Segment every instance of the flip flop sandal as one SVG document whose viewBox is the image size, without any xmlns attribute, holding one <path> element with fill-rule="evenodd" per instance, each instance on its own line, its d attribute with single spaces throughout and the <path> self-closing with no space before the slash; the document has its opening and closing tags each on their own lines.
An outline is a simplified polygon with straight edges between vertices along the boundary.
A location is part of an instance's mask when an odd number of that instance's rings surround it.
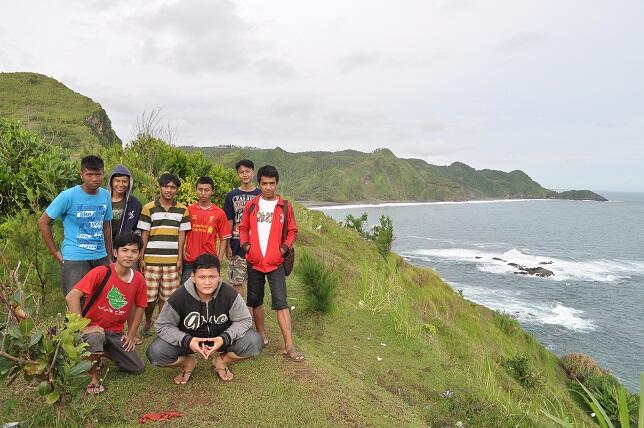
<svg viewBox="0 0 644 428">
<path fill-rule="evenodd" d="M 134 342 L 135 346 L 138 346 L 143 344 L 143 340 L 139 337 L 136 337 Z"/>
<path fill-rule="evenodd" d="M 98 384 L 89 384 L 85 389 L 86 394 L 91 395 L 98 395 L 104 392 L 106 388 L 102 385 Z"/>
<path fill-rule="evenodd" d="M 291 348 L 290 350 L 283 354 L 285 358 L 287 358 L 295 362 L 302 362 L 304 359 L 304 354 L 294 348 Z"/>
<path fill-rule="evenodd" d="M 193 371 L 182 371 L 181 375 L 181 379 L 178 383 L 177 380 L 178 376 L 174 378 L 174 380 L 175 384 L 180 385 L 184 385 L 188 383 L 188 382 L 191 378 Z"/>
<path fill-rule="evenodd" d="M 223 368 L 219 368 L 213 367 L 213 369 L 217 375 L 221 380 L 225 382 L 229 382 L 233 380 L 234 378 L 234 375 L 232 371 L 230 371 L 228 367 Z M 233 377 L 232 377 L 228 379 L 224 379 L 224 378 L 220 372 L 222 372 L 223 370 L 224 375 L 230 374 L 233 375 Z"/>
</svg>

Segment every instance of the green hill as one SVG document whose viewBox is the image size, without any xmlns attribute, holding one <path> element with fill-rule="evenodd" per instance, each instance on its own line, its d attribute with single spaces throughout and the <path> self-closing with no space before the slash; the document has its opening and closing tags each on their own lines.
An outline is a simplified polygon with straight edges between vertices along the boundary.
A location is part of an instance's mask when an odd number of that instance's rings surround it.
<svg viewBox="0 0 644 428">
<path fill-rule="evenodd" d="M 0 73 L 0 116 L 20 120 L 28 129 L 33 131 L 44 140 L 63 147 L 79 147 L 99 144 L 103 146 L 121 145 L 121 141 L 111 127 L 111 122 L 101 105 L 89 98 L 73 91 L 54 79 L 40 74 L 20 72 L 22 73 Z"/>
<path fill-rule="evenodd" d="M 506 172 L 486 169 L 476 170 L 463 163 L 456 162 L 448 166 L 436 166 L 419 159 L 400 159 L 387 149 L 378 149 L 370 153 L 348 150 L 337 152 L 311 152 L 291 153 L 279 148 L 274 149 L 244 148 L 231 146 L 205 147 L 186 146 L 180 148 L 187 151 L 200 151 L 215 162 L 227 167 L 233 167 L 236 161 L 245 158 L 252 159 L 256 165 L 271 164 L 276 166 L 282 175 L 281 185 L 285 192 L 302 201 L 332 202 L 379 201 L 455 201 L 485 199 L 548 198 L 606 200 L 591 191 L 559 193 L 544 188 L 521 171 Z"/>
</svg>

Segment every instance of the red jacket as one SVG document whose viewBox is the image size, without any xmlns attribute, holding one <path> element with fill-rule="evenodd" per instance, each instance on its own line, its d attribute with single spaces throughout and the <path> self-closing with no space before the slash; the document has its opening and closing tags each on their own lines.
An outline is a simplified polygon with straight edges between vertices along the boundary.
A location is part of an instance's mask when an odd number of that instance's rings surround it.
<svg viewBox="0 0 644 428">
<path fill-rule="evenodd" d="M 288 226 L 286 239 L 282 244 L 282 233 L 284 222 L 283 210 L 284 206 L 284 201 L 279 195 L 277 204 L 272 218 L 280 221 L 273 221 L 271 225 L 270 233 L 265 257 L 262 255 L 260 247 L 259 238 L 257 230 L 257 213 L 259 210 L 259 199 L 261 195 L 258 195 L 246 204 L 239 226 L 240 240 L 240 244 L 243 248 L 246 243 L 250 243 L 246 256 L 247 261 L 252 264 L 253 268 L 258 271 L 266 273 L 270 272 L 276 269 L 283 263 L 284 259 L 281 253 L 280 249 L 283 245 L 285 250 L 290 249 L 294 244 L 297 234 L 297 227 L 292 204 L 288 202 Z"/>
</svg>

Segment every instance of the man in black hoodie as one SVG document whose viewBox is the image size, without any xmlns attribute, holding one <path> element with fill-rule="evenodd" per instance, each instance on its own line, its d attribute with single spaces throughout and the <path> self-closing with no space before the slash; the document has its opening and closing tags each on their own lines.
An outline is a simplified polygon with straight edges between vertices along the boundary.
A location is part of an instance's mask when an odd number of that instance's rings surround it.
<svg viewBox="0 0 644 428">
<path fill-rule="evenodd" d="M 117 165 L 110 175 L 108 182 L 108 189 L 111 195 L 112 209 L 112 242 L 114 242 L 116 237 L 121 233 L 132 232 L 136 230 L 142 207 L 138 199 L 132 195 L 133 179 L 129 170 L 124 165 Z"/>
<path fill-rule="evenodd" d="M 180 367 L 181 371 L 174 379 L 176 384 L 184 384 L 188 382 L 197 363 L 192 353 L 200 354 L 204 359 L 208 359 L 211 353 L 219 353 L 212 361 L 212 368 L 223 381 L 233 380 L 233 373 L 228 369 L 228 364 L 246 358 L 258 356 L 262 350 L 263 344 L 261 337 L 255 330 L 251 330 L 252 320 L 251 315 L 240 294 L 231 286 L 223 282 L 220 276 L 220 264 L 218 258 L 210 254 L 201 254 L 193 263 L 194 270 L 190 278 L 168 298 L 155 324 L 158 336 L 147 349 L 147 357 L 153 365 L 163 367 Z"/>
</svg>

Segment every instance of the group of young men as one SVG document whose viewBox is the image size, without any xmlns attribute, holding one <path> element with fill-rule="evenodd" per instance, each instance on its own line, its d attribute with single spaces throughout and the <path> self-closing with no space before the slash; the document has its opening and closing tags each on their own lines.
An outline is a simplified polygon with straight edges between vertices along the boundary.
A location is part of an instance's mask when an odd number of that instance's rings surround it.
<svg viewBox="0 0 644 428">
<path fill-rule="evenodd" d="M 283 261 L 298 236 L 293 208 L 276 193 L 279 180 L 278 170 L 269 165 L 259 168 L 256 177 L 259 188 L 254 185 L 255 169 L 252 160 L 241 160 L 235 166 L 241 184 L 226 195 L 223 210 L 211 202 L 215 187 L 211 177 L 200 177 L 196 183 L 197 202 L 187 207 L 175 200 L 182 181 L 175 175 L 166 172 L 159 179 L 159 198 L 142 206 L 132 193 L 134 177 L 126 167 L 118 165 L 109 176 L 106 189 L 102 188 L 105 164 L 98 156 L 86 156 L 81 161 L 81 184 L 61 192 L 51 203 L 39 219 L 39 226 L 46 246 L 61 266 L 61 285 L 69 310 L 82 315 L 92 321 L 80 332 L 95 362 L 89 373 L 92 379 L 86 390 L 93 395 L 104 391 L 104 386 L 98 381 L 101 356 L 110 357 L 122 371 L 140 374 L 146 366 L 136 350 L 143 337 L 151 335 L 154 309 L 158 305 L 159 313 L 154 325 L 157 336 L 145 352 L 151 364 L 160 367 L 179 367 L 180 371 L 173 381 L 178 384 L 187 384 L 197 364 L 195 354 L 207 360 L 213 354 L 212 369 L 224 382 L 234 379 L 228 364 L 241 359 L 258 356 L 268 343 L 265 329 L 264 288 L 267 279 L 271 290 L 272 304 L 284 342 L 283 354 L 294 361 L 303 361 L 304 355 L 293 346 Z M 51 225 L 59 217 L 63 222 L 64 238 L 59 251 L 54 241 Z M 222 280 L 221 259 L 228 257 L 230 285 Z M 243 298 L 243 283 L 247 283 L 246 302 Z"/>
</svg>

